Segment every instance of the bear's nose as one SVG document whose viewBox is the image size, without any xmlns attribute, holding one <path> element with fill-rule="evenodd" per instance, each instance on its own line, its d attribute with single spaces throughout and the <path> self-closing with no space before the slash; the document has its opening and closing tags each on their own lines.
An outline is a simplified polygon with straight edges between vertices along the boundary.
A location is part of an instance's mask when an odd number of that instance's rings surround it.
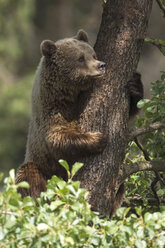
<svg viewBox="0 0 165 248">
<path fill-rule="evenodd" d="M 106 65 L 104 62 L 100 62 L 98 65 L 98 69 L 101 71 L 105 71 L 105 67 Z"/>
</svg>

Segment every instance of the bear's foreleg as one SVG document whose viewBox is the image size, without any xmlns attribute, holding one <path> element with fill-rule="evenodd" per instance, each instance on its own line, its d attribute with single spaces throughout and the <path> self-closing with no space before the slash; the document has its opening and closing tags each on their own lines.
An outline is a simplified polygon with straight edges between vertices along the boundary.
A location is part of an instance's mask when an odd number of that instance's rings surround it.
<svg viewBox="0 0 165 248">
<path fill-rule="evenodd" d="M 138 100 L 139 102 L 143 97 L 143 85 L 141 79 L 141 75 L 139 73 L 135 72 L 134 74 L 133 72 L 133 77 L 128 81 L 127 86 L 129 91 L 130 99 L 130 105 L 129 116 L 132 117 L 138 113 L 139 109 L 137 107 Z"/>
<path fill-rule="evenodd" d="M 44 191 L 46 191 L 46 185 L 47 181 L 43 174 L 42 173 L 34 163 L 30 162 L 25 164 L 24 164 L 21 166 L 19 168 L 17 172 L 16 179 L 16 184 L 20 183 L 20 182 L 24 181 L 28 182 L 30 187 L 28 188 L 18 188 L 18 192 L 20 193 L 22 197 L 30 196 L 35 199 L 40 196 L 40 193 Z"/>
<path fill-rule="evenodd" d="M 72 129 L 68 127 L 66 130 L 66 128 L 54 133 L 48 137 L 47 141 L 49 146 L 54 152 L 56 156 L 56 158 L 69 159 L 71 158 L 76 159 L 83 156 L 88 155 L 95 153 L 99 153 L 102 152 L 105 147 L 107 143 L 107 136 L 103 134 L 100 132 L 88 132 L 84 133 L 82 132 L 78 129 Z"/>
<path fill-rule="evenodd" d="M 111 208 L 110 218 L 112 218 L 112 217 L 115 213 L 118 208 L 120 207 L 123 200 L 124 195 L 125 191 L 125 188 L 124 183 L 122 183 L 119 188 L 117 192 L 114 200 L 112 210 Z"/>
</svg>

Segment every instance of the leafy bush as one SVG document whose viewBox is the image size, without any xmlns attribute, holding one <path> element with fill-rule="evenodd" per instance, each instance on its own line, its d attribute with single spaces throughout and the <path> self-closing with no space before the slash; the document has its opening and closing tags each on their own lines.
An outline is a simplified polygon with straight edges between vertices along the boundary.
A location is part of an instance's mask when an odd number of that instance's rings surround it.
<svg viewBox="0 0 165 248">
<path fill-rule="evenodd" d="M 139 248 L 152 247 L 164 247 L 165 243 L 165 211 L 154 213 L 153 214 L 147 213 L 141 217 L 141 210 L 137 208 L 137 214 L 129 214 L 129 209 L 125 208 L 120 208 L 113 220 L 109 221 L 108 218 L 100 219 L 98 213 L 92 211 L 86 200 L 88 194 L 85 189 L 80 188 L 80 182 L 71 180 L 75 173 L 83 165 L 79 163 L 74 164 L 70 173 L 69 168 L 65 161 L 59 162 L 64 166 L 69 176 L 68 183 L 55 176 L 48 182 L 47 191 L 40 196 L 37 200 L 37 205 L 31 197 L 25 197 L 22 201 L 20 194 L 17 193 L 17 187 L 28 187 L 27 183 L 23 182 L 17 185 L 14 184 L 15 179 L 14 170 L 11 170 L 8 178 L 5 178 L 3 190 L 0 194 L 0 248 L 18 247 L 25 248 L 30 247 L 34 248 L 47 247 L 59 248 L 64 247 L 68 248 L 75 247 L 85 247 L 90 248 L 94 247 L 115 248 L 135 247 Z"/>
<path fill-rule="evenodd" d="M 151 99 L 144 99 L 139 102 L 138 105 L 139 108 L 142 108 L 143 112 L 143 116 L 139 116 L 136 121 L 136 126 L 140 127 L 151 124 L 157 122 L 161 122 L 165 121 L 165 72 L 162 71 L 161 79 L 155 82 L 151 83 L 151 95 L 152 95 Z M 155 197 L 151 188 L 151 184 L 155 177 L 155 172 L 139 172 L 132 175 L 127 181 L 127 196 L 135 196 L 142 199 L 145 207 L 145 212 L 148 207 L 147 198 L 153 198 Z M 165 160 L 165 129 L 159 129 L 152 132 L 147 133 L 139 138 L 140 141 L 150 160 Z M 144 154 L 139 149 L 134 141 L 130 142 L 130 143 L 128 152 L 126 156 L 127 162 L 131 164 L 133 161 L 133 163 L 141 161 L 145 161 Z M 156 185 L 156 192 L 160 199 L 165 197 L 165 192 L 164 185 L 159 181 Z M 162 177 L 165 176 L 164 173 L 160 173 Z M 154 211 L 156 207 L 152 207 L 152 211 Z"/>
<path fill-rule="evenodd" d="M 139 127 L 153 123 L 159 121 L 164 121 L 165 119 L 165 72 L 162 72 L 161 79 L 153 83 L 151 83 L 151 92 L 152 96 L 151 99 L 145 99 L 141 100 L 138 104 L 139 108 L 142 108 L 144 113 L 144 117 L 137 120 L 137 126 Z M 143 136 L 143 142 L 145 142 L 145 147 L 149 154 L 152 160 L 153 159 L 161 160 L 165 158 L 165 152 L 164 148 L 165 144 L 165 129 L 160 129 L 153 132 L 148 133 Z"/>
</svg>

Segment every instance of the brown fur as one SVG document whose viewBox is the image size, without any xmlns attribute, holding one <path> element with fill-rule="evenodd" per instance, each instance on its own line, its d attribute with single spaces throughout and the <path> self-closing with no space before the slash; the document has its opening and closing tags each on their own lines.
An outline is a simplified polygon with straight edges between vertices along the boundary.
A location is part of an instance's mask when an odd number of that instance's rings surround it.
<svg viewBox="0 0 165 248">
<path fill-rule="evenodd" d="M 41 173 L 36 165 L 32 163 L 26 163 L 19 168 L 16 180 L 16 184 L 21 183 L 19 182 L 25 181 L 29 183 L 30 187 L 28 188 L 18 188 L 18 192 L 22 194 L 24 197 L 29 195 L 35 199 L 39 196 L 41 191 L 45 191 L 46 189 L 46 181 L 47 183 L 46 177 L 44 177 L 43 173 Z"/>
<path fill-rule="evenodd" d="M 61 40 L 55 43 L 51 41 L 45 41 L 41 43 L 41 49 L 43 56 L 36 73 L 36 76 L 32 92 L 32 105 L 31 116 L 25 160 L 25 164 L 20 167 L 17 173 L 16 183 L 23 181 L 27 181 L 30 185 L 30 189 L 18 189 L 23 197 L 29 195 L 36 199 L 40 194 L 40 192 L 45 191 L 47 179 L 50 179 L 54 174 L 66 180 L 66 175 L 65 171 L 58 163 L 58 159 L 66 159 L 71 166 L 75 161 L 81 161 L 81 157 L 101 152 L 104 148 L 106 144 L 106 136 L 99 132 L 82 132 L 78 122 L 79 117 L 82 111 L 82 106 L 81 97 L 84 91 L 90 91 L 95 78 L 101 75 L 104 71 L 98 69 L 98 65 L 102 63 L 97 60 L 94 51 L 88 43 L 88 38 L 85 32 L 80 30 L 75 38 Z M 137 103 L 143 96 L 143 88 L 140 74 L 134 73 L 132 78 L 127 85 L 130 95 L 130 116 L 134 115 L 138 112 Z M 113 209 L 111 215 L 112 216 L 120 205 L 124 194 L 124 183 L 119 188 L 115 199 Z"/>
<path fill-rule="evenodd" d="M 132 77 L 130 81 L 129 79 L 127 86 L 129 91 L 130 97 L 130 108 L 129 113 L 130 117 L 132 117 L 136 115 L 139 111 L 139 109 L 137 107 L 137 103 L 142 99 L 144 94 L 143 89 L 143 85 L 141 81 L 141 77 L 140 73 L 135 72 Z"/>
<path fill-rule="evenodd" d="M 33 87 L 31 103 L 32 103 L 31 114 L 27 145 L 25 160 L 25 164 L 18 169 L 16 182 L 26 180 L 30 183 L 30 190 L 19 189 L 23 197 L 28 194 L 33 197 L 39 196 L 41 191 L 45 190 L 45 181 L 51 178 L 53 174 L 66 179 L 66 171 L 59 165 L 58 160 L 61 159 L 67 160 L 70 165 L 77 161 L 81 161 L 82 157 L 91 155 L 97 153 L 102 152 L 106 145 L 107 137 L 99 132 L 83 132 L 79 125 L 78 120 L 82 110 L 81 94 L 85 91 L 91 90 L 94 79 L 103 75 L 105 71 L 105 64 L 96 59 L 96 55 L 93 49 L 88 43 L 88 38 L 86 33 L 81 30 L 76 37 L 61 40 L 56 42 L 46 40 L 41 43 L 41 49 L 43 56 L 38 67 Z M 41 181 L 37 180 L 41 177 Z"/>
<path fill-rule="evenodd" d="M 113 208 L 112 209 L 109 217 L 111 218 L 115 213 L 118 208 L 120 207 L 124 196 L 125 191 L 125 187 L 124 184 L 125 183 L 121 184 L 116 194 L 115 199 L 113 204 Z"/>
</svg>

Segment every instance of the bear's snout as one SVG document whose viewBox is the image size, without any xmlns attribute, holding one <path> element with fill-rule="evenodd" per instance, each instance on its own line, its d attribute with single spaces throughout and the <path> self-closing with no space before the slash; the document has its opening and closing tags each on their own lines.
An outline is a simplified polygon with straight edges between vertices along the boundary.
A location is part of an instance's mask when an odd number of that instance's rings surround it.
<svg viewBox="0 0 165 248">
<path fill-rule="evenodd" d="M 105 68 L 106 64 L 104 62 L 100 62 L 98 65 L 98 67 L 99 71 L 104 72 L 105 72 Z"/>
</svg>

